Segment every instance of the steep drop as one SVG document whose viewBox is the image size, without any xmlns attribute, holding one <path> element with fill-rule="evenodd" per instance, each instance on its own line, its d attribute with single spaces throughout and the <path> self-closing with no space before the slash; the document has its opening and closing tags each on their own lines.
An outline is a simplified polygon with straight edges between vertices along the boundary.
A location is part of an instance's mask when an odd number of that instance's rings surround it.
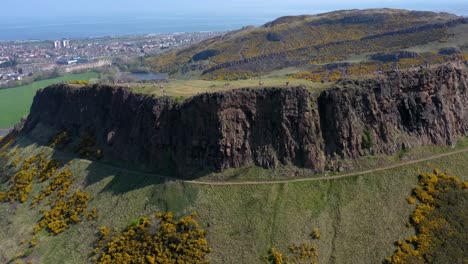
<svg viewBox="0 0 468 264">
<path fill-rule="evenodd" d="M 133 93 L 127 88 L 97 85 L 78 88 L 66 85 L 55 85 L 42 90 L 37 93 L 29 116 L 20 132 L 44 142 L 60 131 L 68 131 L 76 144 L 80 138 L 91 135 L 106 159 L 157 170 L 169 170 L 178 176 L 193 178 L 201 173 L 251 165 L 274 168 L 282 164 L 290 164 L 311 169 L 317 172 L 333 168 L 327 165 L 329 161 L 352 158 L 372 154 L 391 154 L 402 149 L 425 145 L 453 145 L 459 137 L 468 134 L 468 98 L 467 71 L 449 66 L 443 66 L 439 68 L 407 73 L 393 73 L 374 80 L 359 81 L 345 80 L 337 84 L 335 88 L 322 92 L 319 96 L 313 96 L 304 88 L 287 88 L 243 89 L 220 93 L 204 94 L 193 97 L 180 104 L 169 98 L 155 98 Z"/>
</svg>

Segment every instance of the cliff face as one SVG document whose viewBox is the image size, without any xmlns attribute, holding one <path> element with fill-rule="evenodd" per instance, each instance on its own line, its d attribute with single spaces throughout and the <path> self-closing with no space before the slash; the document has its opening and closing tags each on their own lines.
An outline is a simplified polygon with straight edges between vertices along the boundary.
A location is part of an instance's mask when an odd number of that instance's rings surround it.
<svg viewBox="0 0 468 264">
<path fill-rule="evenodd" d="M 257 164 L 266 167 L 275 167 L 280 163 L 288 163 L 320 169 L 324 166 L 320 151 L 321 147 L 311 148 L 315 145 L 321 146 L 321 140 L 318 113 L 310 107 L 310 95 L 306 89 L 287 89 L 241 90 L 224 93 L 205 94 L 192 98 L 182 104 L 177 104 L 170 99 L 157 99 L 131 93 L 128 89 L 103 86 L 76 88 L 56 84 L 43 90 L 36 95 L 30 114 L 22 131 L 34 135 L 39 135 L 49 131 L 48 138 L 58 131 L 67 130 L 72 136 L 82 137 L 86 135 L 93 135 L 106 158 L 128 162 L 158 169 L 174 167 L 179 175 L 189 176 L 204 170 L 219 170 L 253 164 Z"/>
<path fill-rule="evenodd" d="M 170 99 L 157 99 L 131 93 L 128 89 L 103 86 L 76 88 L 65 85 L 51 86 L 37 93 L 30 114 L 21 132 L 36 136 L 50 137 L 55 133 L 66 130 L 76 139 L 90 134 L 95 138 L 96 144 L 103 152 L 106 159 L 144 166 L 153 169 L 174 169 L 179 176 L 191 177 L 203 171 L 221 170 L 255 164 L 268 168 L 273 168 L 281 164 L 291 164 L 322 172 L 327 166 L 327 161 L 344 158 L 354 158 L 371 153 L 393 153 L 404 148 L 432 144 L 453 145 L 459 136 L 468 134 L 468 99 L 467 72 L 449 67 L 444 67 L 422 73 L 396 74 L 377 80 L 357 82 L 344 80 L 337 88 L 325 91 L 315 98 L 304 88 L 272 89 L 244 89 L 221 93 L 205 94 L 194 97 L 179 105 Z"/>
<path fill-rule="evenodd" d="M 438 69 L 425 72 L 406 74 L 392 74 L 386 78 L 355 83 L 347 81 L 340 84 L 346 88 L 336 88 L 322 93 L 318 100 L 321 120 L 321 127 L 325 141 L 325 151 L 327 156 L 336 155 L 347 158 L 355 158 L 366 153 L 365 141 L 367 136 L 373 141 L 371 149 L 374 153 L 383 153 L 390 154 L 405 148 L 432 144 L 441 145 L 454 145 L 460 136 L 468 134 L 468 109 L 466 105 L 468 101 L 467 72 L 447 67 L 443 67 Z"/>
</svg>

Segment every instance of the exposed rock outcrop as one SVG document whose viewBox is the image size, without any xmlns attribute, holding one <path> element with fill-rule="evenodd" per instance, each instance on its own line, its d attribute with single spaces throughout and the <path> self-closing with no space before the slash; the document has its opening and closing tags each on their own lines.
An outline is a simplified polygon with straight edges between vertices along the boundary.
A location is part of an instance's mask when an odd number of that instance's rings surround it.
<svg viewBox="0 0 468 264">
<path fill-rule="evenodd" d="M 336 88 L 323 92 L 318 99 L 321 122 L 321 129 L 324 135 L 326 152 L 327 156 L 337 155 L 343 158 L 355 158 L 366 153 L 363 141 L 367 133 L 372 139 L 373 143 L 371 148 L 372 152 L 390 154 L 405 148 L 432 144 L 439 145 L 454 145 L 460 136 L 468 134 L 468 109 L 466 105 L 468 101 L 467 72 L 445 66 L 440 68 L 428 71 L 420 71 L 416 73 L 393 73 L 385 78 L 360 82 L 345 81 L 340 84 L 343 88 Z"/>
<path fill-rule="evenodd" d="M 35 97 L 31 112 L 21 132 L 43 140 L 62 130 L 68 130 L 76 139 L 90 133 L 94 136 L 106 159 L 138 165 L 157 170 L 173 169 L 178 176 L 195 177 L 199 172 L 236 168 L 254 164 L 268 168 L 273 168 L 281 164 L 291 164 L 322 172 L 327 166 L 327 161 L 346 158 L 354 158 L 371 153 L 385 153 L 390 154 L 405 148 L 430 144 L 447 145 L 455 144 L 459 136 L 468 135 L 468 98 L 467 71 L 445 66 L 437 69 L 408 73 L 396 73 L 377 80 L 359 81 L 343 81 L 334 88 L 323 92 L 318 96 L 313 96 L 304 88 L 293 88 L 245 89 L 195 96 L 180 104 L 169 98 L 157 99 L 133 93 L 126 88 L 97 85 L 79 88 L 63 85 L 55 85 L 39 91 Z"/>
</svg>

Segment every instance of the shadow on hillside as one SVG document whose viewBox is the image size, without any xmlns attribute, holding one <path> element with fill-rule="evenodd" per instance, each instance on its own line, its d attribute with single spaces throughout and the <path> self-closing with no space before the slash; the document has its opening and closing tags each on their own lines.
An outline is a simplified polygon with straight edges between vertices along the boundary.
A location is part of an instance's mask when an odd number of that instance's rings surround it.
<svg viewBox="0 0 468 264">
<path fill-rule="evenodd" d="M 173 181 L 153 174 L 135 171 L 133 171 L 108 164 L 97 162 L 81 161 L 80 162 L 87 164 L 85 169 L 86 173 L 85 181 L 84 183 L 86 187 L 104 181 L 108 181 L 106 185 L 101 192 L 110 192 L 114 194 L 121 194 L 146 187 L 152 185 L 158 185 Z"/>
<path fill-rule="evenodd" d="M 100 183 L 104 180 L 108 182 L 101 192 L 110 192 L 114 194 L 122 194 L 152 185 L 157 185 L 179 181 L 174 178 L 161 176 L 154 172 L 144 172 L 137 169 L 133 170 L 127 169 L 124 164 L 107 163 L 106 161 L 93 161 L 82 159 L 72 152 L 47 148 L 51 151 L 51 159 L 59 161 L 63 164 L 67 164 L 73 174 L 82 173 L 87 174 L 83 177 L 77 177 L 77 179 L 82 180 L 85 187 Z M 25 137 L 18 137 L 14 145 L 24 149 L 31 148 L 32 154 L 37 155 L 43 153 L 30 146 L 47 147 L 46 144 L 42 144 Z"/>
</svg>

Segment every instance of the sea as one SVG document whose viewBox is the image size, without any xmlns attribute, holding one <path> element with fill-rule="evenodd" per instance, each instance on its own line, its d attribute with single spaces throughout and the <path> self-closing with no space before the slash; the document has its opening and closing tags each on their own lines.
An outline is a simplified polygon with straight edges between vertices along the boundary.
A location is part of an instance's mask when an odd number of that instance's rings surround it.
<svg viewBox="0 0 468 264">
<path fill-rule="evenodd" d="M 106 17 L 100 16 L 64 17 L 50 18 L 46 17 L 32 18 L 0 18 L 0 41 L 21 40 L 51 40 L 65 38 L 80 38 L 131 35 L 139 35 L 165 33 L 190 32 L 219 32 L 238 29 L 248 25 L 259 26 L 275 18 L 274 16 L 231 16 L 227 18 L 222 16 L 187 16 L 177 15 L 165 16 L 157 15 L 153 16 L 144 15 L 140 16 L 110 16 Z"/>
</svg>

